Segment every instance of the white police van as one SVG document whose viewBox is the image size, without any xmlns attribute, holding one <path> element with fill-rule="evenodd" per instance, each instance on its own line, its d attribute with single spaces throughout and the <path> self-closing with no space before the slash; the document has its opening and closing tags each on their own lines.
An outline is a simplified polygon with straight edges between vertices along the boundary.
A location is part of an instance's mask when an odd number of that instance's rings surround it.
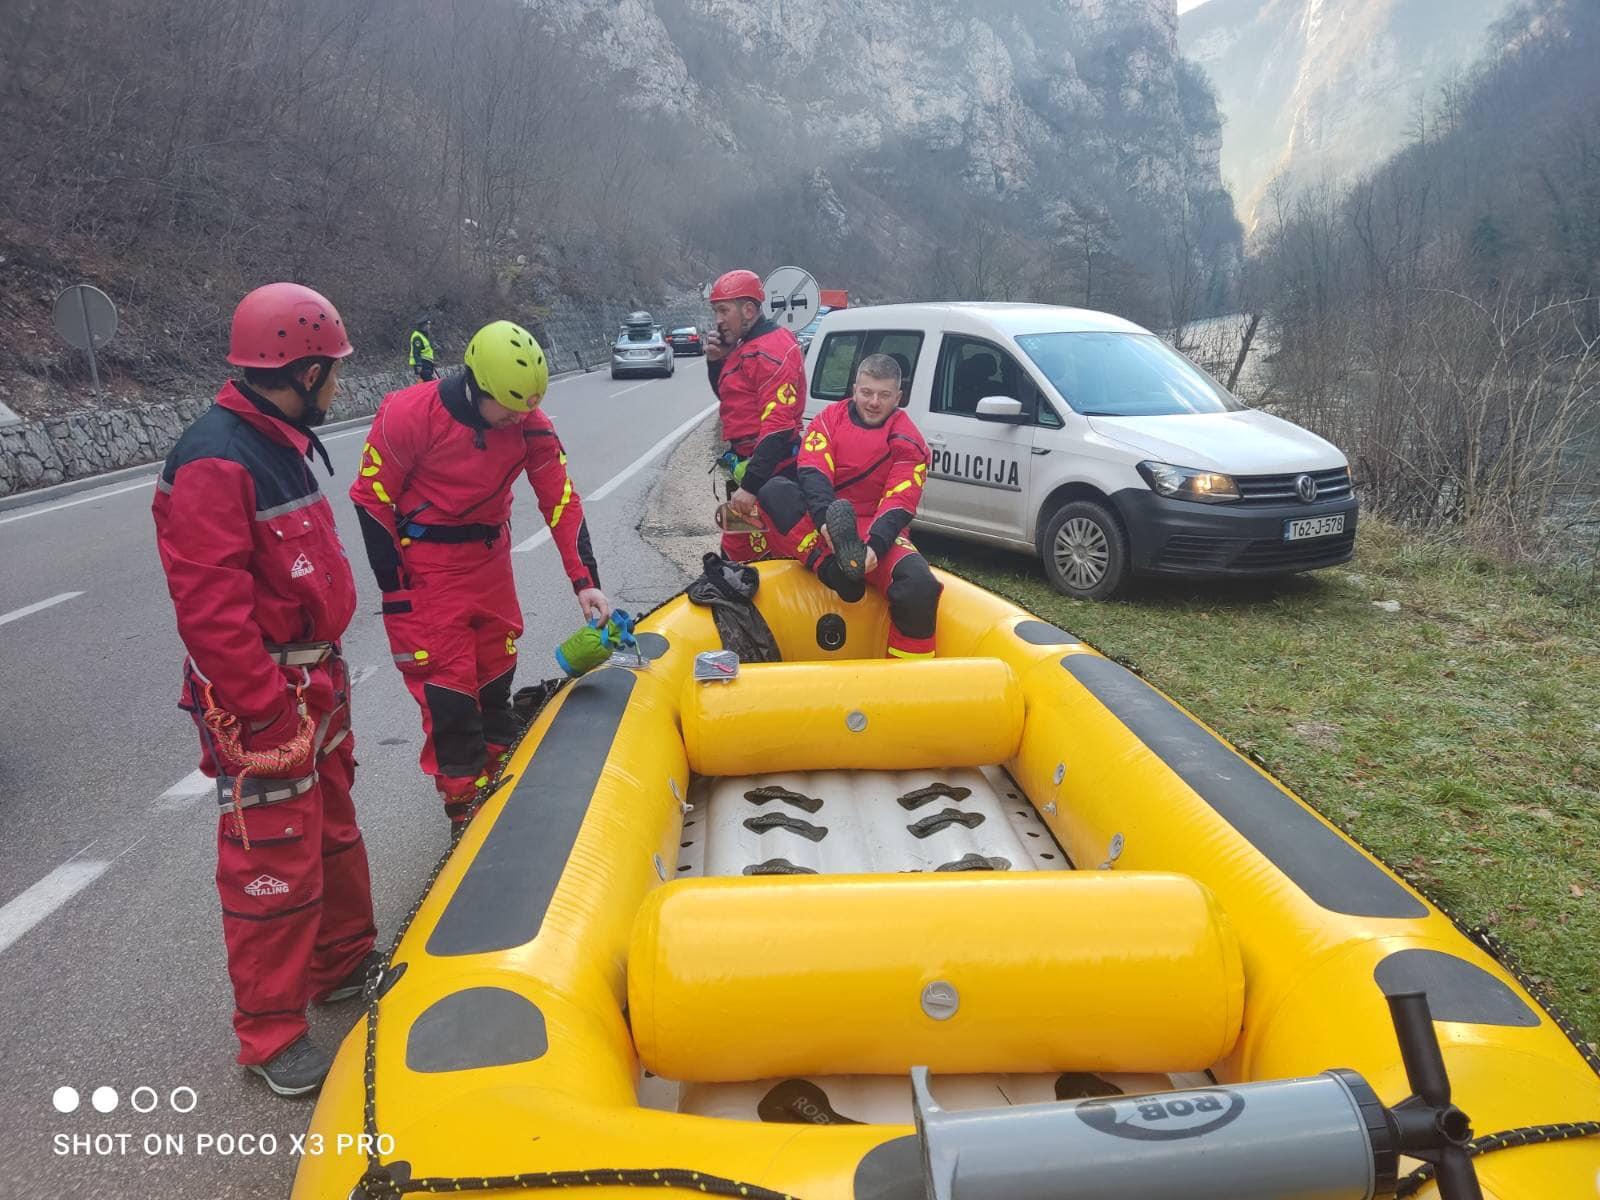
<svg viewBox="0 0 1600 1200">
<path fill-rule="evenodd" d="M 848 396 L 861 358 L 880 351 L 898 359 L 905 374 L 903 402 L 928 441 L 933 461 L 917 524 L 927 529 L 1038 554 L 1053 586 L 1069 595 L 1096 600 L 1111 595 L 1133 572 L 1203 576 L 1270 576 L 1330 566 L 1351 559 L 1358 513 L 1346 457 L 1330 443 L 1280 418 L 1250 409 L 1151 332 L 1121 318 L 1087 310 L 1033 304 L 927 303 L 840 309 L 823 317 L 807 355 L 808 419 L 829 402 Z"/>
</svg>

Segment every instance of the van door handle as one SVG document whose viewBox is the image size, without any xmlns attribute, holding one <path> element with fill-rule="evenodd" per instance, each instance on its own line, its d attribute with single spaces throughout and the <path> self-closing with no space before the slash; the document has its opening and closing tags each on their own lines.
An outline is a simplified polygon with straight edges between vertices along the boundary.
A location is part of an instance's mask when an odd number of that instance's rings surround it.
<svg viewBox="0 0 1600 1200">
<path fill-rule="evenodd" d="M 1049 448 L 1034 446 L 1030 448 L 1033 455 L 1045 455 L 1051 452 Z"/>
<path fill-rule="evenodd" d="M 925 440 L 930 447 L 937 447 L 942 448 L 946 444 L 945 440 L 941 438 L 927 437 Z"/>
</svg>

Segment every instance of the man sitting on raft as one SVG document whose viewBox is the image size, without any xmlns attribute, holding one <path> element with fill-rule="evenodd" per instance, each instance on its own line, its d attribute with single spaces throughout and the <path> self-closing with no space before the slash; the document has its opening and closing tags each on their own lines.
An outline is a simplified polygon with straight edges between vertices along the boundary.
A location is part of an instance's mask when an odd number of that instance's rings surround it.
<svg viewBox="0 0 1600 1200">
<path fill-rule="evenodd" d="M 942 586 L 904 532 L 917 511 L 929 465 L 929 448 L 911 418 L 901 407 L 901 370 L 894 357 L 875 353 L 861 360 L 851 398 L 831 403 L 807 426 L 798 460 L 798 482 L 776 475 L 765 483 L 758 494 L 775 553 L 800 560 L 847 603 L 860 600 L 868 584 L 887 594 L 891 622 L 887 654 L 902 658 L 932 658 L 937 607 Z"/>
</svg>

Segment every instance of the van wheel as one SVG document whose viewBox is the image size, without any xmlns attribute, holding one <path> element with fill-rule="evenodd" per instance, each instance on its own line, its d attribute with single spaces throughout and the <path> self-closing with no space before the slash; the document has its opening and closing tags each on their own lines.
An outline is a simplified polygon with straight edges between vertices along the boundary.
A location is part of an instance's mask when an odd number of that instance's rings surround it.
<svg viewBox="0 0 1600 1200">
<path fill-rule="evenodd" d="M 1094 501 L 1080 500 L 1066 503 L 1050 517 L 1039 544 L 1048 580 L 1055 589 L 1069 596 L 1090 600 L 1102 600 L 1112 595 L 1125 580 L 1128 560 L 1127 543 L 1119 522 L 1107 508 Z"/>
</svg>

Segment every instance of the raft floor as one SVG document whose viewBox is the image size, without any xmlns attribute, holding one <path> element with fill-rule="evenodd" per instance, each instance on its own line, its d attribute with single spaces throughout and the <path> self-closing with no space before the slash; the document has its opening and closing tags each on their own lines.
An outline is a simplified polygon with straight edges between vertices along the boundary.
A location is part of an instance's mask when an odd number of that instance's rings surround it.
<svg viewBox="0 0 1600 1200">
<path fill-rule="evenodd" d="M 770 873 L 887 873 L 971 869 L 1025 870 L 1069 868 L 1070 863 L 1035 810 L 1001 767 L 928 771 L 806 771 L 733 778 L 699 778 L 691 785 L 678 870 L 684 876 L 729 876 Z M 764 799 L 758 789 L 780 789 L 788 795 Z"/>
<path fill-rule="evenodd" d="M 1073 867 L 1029 801 L 1002 767 L 929 771 L 816 771 L 695 779 L 690 790 L 678 868 L 683 877 L 805 873 L 829 874 L 923 872 L 966 870 L 1061 870 Z M 908 1124 L 913 1120 L 908 1078 L 873 1076 L 825 1076 L 719 1084 L 684 1084 L 645 1074 L 639 1084 L 640 1103 L 646 1107 L 728 1119 L 819 1124 L 854 1122 Z M 1109 1094 L 1155 1091 L 1210 1083 L 1206 1075 L 1071 1074 L 1057 1075 L 1005 1075 L 942 1076 L 936 1082 L 939 1102 L 948 1109 L 1003 1106 Z"/>
</svg>

